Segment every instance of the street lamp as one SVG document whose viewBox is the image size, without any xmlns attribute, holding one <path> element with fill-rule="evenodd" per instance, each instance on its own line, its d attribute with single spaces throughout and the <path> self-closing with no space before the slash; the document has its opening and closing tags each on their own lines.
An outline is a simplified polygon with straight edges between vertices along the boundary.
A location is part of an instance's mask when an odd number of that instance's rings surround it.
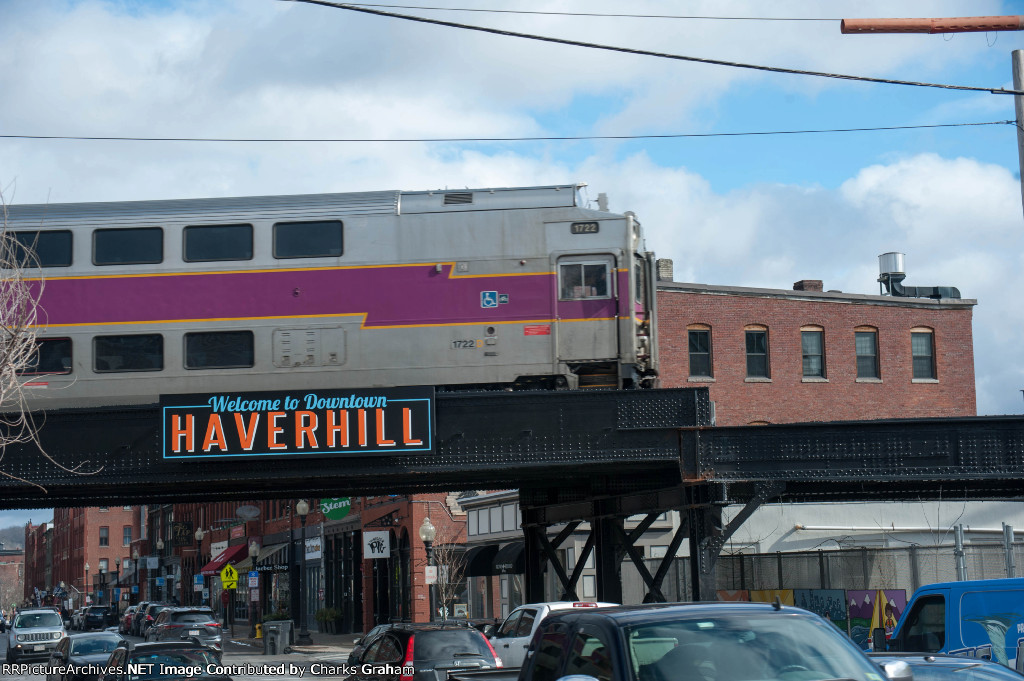
<svg viewBox="0 0 1024 681">
<path fill-rule="evenodd" d="M 106 569 L 101 561 L 99 568 L 99 582 L 101 590 L 106 591 Z M 102 597 L 99 603 L 99 605 L 102 605 Z"/>
<path fill-rule="evenodd" d="M 119 589 L 119 581 L 121 562 L 121 558 L 117 557 L 115 560 L 115 575 L 113 585 Z M 111 593 L 111 602 L 113 602 L 113 592 L 114 588 L 112 586 Z"/>
<path fill-rule="evenodd" d="M 139 574 L 141 569 L 139 552 L 137 548 L 135 548 L 132 553 L 132 558 L 134 562 L 134 580 L 137 587 L 139 584 Z M 137 593 L 135 602 L 138 603 L 142 594 Z"/>
<path fill-rule="evenodd" d="M 201 568 L 202 541 L 205 535 L 205 534 L 201 527 L 196 530 L 194 534 L 196 541 L 196 554 L 195 575 L 201 575 Z M 194 594 L 198 593 L 198 597 L 194 595 L 193 601 L 198 599 L 198 604 L 201 604 L 202 600 L 202 590 L 198 592 L 193 591 Z"/>
<path fill-rule="evenodd" d="M 249 637 L 252 639 L 256 638 L 256 617 L 253 604 L 259 605 L 259 600 L 254 601 L 250 594 L 250 621 L 251 625 Z M 255 567 L 260 548 L 256 541 L 252 540 L 249 544 L 248 549 L 248 555 L 255 571 Z M 257 598 L 259 587 L 257 582 Z M 253 587 L 250 584 L 250 589 Z"/>
<path fill-rule="evenodd" d="M 164 543 L 162 538 L 158 538 L 156 544 L 157 552 L 161 557 L 164 547 Z M 159 590 L 158 600 L 163 600 L 163 586 Z"/>
<path fill-rule="evenodd" d="M 89 576 L 90 566 L 88 562 L 85 562 L 84 567 L 85 574 L 83 586 L 83 591 L 88 597 L 89 590 L 89 586 L 88 582 Z M 83 608 L 86 604 L 84 598 L 83 600 Z"/>
<path fill-rule="evenodd" d="M 425 547 L 428 566 L 434 566 L 433 543 L 436 537 L 436 528 L 431 522 L 429 517 L 425 517 L 423 522 L 418 530 L 419 536 Z M 429 585 L 429 621 L 434 621 L 435 605 L 436 599 L 435 595 L 436 583 Z"/>
<path fill-rule="evenodd" d="M 295 505 L 296 512 L 299 516 L 301 525 L 301 540 L 300 549 L 302 557 L 300 572 L 300 629 L 296 641 L 297 645 L 311 645 L 312 641 L 307 628 L 306 586 L 306 535 L 305 531 L 306 517 L 309 512 L 309 503 L 305 500 L 301 500 Z"/>
</svg>

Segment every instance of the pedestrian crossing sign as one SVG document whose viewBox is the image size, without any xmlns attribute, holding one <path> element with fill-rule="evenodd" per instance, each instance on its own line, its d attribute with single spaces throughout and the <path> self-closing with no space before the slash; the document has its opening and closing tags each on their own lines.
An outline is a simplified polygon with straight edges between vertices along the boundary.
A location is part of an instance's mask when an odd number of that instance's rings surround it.
<svg viewBox="0 0 1024 681">
<path fill-rule="evenodd" d="M 237 589 L 238 572 L 232 565 L 228 564 L 220 571 L 220 576 L 222 583 L 222 588 L 227 589 Z"/>
</svg>

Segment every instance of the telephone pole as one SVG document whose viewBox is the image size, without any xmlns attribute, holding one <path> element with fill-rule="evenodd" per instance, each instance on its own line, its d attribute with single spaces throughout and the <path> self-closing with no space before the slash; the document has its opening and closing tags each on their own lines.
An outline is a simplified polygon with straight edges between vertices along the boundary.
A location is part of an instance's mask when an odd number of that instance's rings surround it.
<svg viewBox="0 0 1024 681">
<path fill-rule="evenodd" d="M 841 34 L 913 33 L 946 33 L 1002 31 L 1017 31 L 1024 30 L 1024 15 L 1007 16 L 966 17 L 956 18 L 890 18 L 868 19 L 844 19 L 841 23 Z M 1014 94 L 1015 114 L 1018 149 L 1019 172 L 1021 180 L 1022 209 L 1024 209 L 1024 95 Z M 1011 54 L 1014 92 L 1021 92 L 1024 87 L 1024 50 L 1014 50 Z"/>
</svg>

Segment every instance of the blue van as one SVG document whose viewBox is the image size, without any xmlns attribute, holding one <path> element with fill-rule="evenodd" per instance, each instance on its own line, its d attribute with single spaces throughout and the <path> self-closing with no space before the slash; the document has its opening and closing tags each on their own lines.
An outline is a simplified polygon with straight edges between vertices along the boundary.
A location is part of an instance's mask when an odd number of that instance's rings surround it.
<svg viewBox="0 0 1024 681">
<path fill-rule="evenodd" d="M 1024 670 L 1024 578 L 965 581 L 933 584 L 918 588 L 883 648 L 884 630 L 876 629 L 872 634 L 875 650 L 953 654 L 993 660 L 1018 671 Z"/>
</svg>

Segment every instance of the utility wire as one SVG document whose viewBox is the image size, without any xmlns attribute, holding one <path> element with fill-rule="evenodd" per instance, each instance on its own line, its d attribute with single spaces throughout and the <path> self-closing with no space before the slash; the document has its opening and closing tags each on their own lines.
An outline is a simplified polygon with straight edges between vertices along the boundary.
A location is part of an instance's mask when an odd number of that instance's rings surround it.
<svg viewBox="0 0 1024 681">
<path fill-rule="evenodd" d="M 408 9 L 438 11 L 450 11 L 509 14 L 587 17 L 642 18 L 698 20 L 774 21 L 809 22 L 829 22 L 842 21 L 843 18 L 750 17 L 744 16 L 673 15 L 610 13 L 542 11 L 495 9 L 451 7 L 442 7 L 357 3 L 350 3 L 354 6 L 399 9 Z"/>
<path fill-rule="evenodd" d="M 778 73 L 782 73 L 885 84 L 935 88 L 952 90 L 986 92 L 997 94 L 1024 95 L 1024 91 L 912 81 L 878 78 L 786 68 L 680 55 L 592 43 L 567 39 L 523 33 L 396 13 L 324 0 L 279 0 L 285 2 L 304 3 L 417 22 L 545 42 L 646 56 Z"/>
<path fill-rule="evenodd" d="M 729 137 L 837 133 L 884 131 L 1016 124 L 1011 120 L 1002 121 L 849 128 L 734 132 L 633 135 L 550 136 L 455 138 L 254 138 L 145 137 L 30 135 L 0 134 L 1 139 L 96 141 L 179 142 L 264 143 L 443 143 L 559 141 L 658 139 Z"/>
</svg>

